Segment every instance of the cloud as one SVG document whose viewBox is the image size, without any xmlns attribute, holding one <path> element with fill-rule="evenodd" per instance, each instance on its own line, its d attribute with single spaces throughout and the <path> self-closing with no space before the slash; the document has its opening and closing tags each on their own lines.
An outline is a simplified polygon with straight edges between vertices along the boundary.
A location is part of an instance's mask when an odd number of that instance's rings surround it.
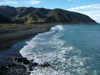
<svg viewBox="0 0 100 75">
<path fill-rule="evenodd" d="M 100 4 L 93 4 L 95 5 L 90 5 L 77 7 L 68 9 L 69 10 L 73 11 L 83 9 L 99 9 L 100 8 Z"/>
<path fill-rule="evenodd" d="M 100 18 L 100 10 L 96 10 L 98 11 L 87 11 L 79 12 L 85 14 L 86 14 L 94 18 L 98 18 L 96 17 Z"/>
<path fill-rule="evenodd" d="M 18 2 L 12 1 L 7 0 L 7 1 L 0 2 L 0 4 L 18 4 Z"/>
<path fill-rule="evenodd" d="M 100 10 L 94 10 L 90 11 L 87 11 L 79 12 L 85 14 L 89 16 L 93 19 L 97 21 L 99 24 L 100 22 Z"/>
<path fill-rule="evenodd" d="M 31 4 L 39 4 L 40 2 L 41 1 L 32 0 L 28 2 L 26 2 L 24 3 Z"/>
<path fill-rule="evenodd" d="M 92 14 L 99 14 L 100 12 L 100 10 L 96 10 L 94 11 L 84 11 L 81 13 Z"/>
<path fill-rule="evenodd" d="M 81 6 L 73 8 L 70 8 L 67 10 L 74 11 L 88 15 L 90 17 L 99 23 L 100 23 L 100 4 L 92 4 L 94 5 Z"/>
</svg>

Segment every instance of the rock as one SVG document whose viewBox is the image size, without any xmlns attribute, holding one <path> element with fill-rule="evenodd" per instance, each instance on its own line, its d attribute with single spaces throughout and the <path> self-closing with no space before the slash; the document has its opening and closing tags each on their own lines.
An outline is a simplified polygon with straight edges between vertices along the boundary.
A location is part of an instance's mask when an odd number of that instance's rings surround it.
<svg viewBox="0 0 100 75">
<path fill-rule="evenodd" d="M 29 70 L 28 70 L 29 68 L 27 68 L 28 66 L 25 66 L 30 64 L 29 60 L 27 60 L 26 58 L 13 58 L 13 63 L 9 63 L 9 64 L 4 65 L 4 66 L 0 67 L 0 72 L 4 73 L 4 75 L 8 75 L 9 74 L 9 75 L 15 75 L 16 74 L 16 75 L 28 75 Z M 19 64 L 20 62 L 21 64 Z M 34 65 L 36 65 L 35 63 Z M 22 64 L 22 63 L 24 63 Z M 1 73 L 0 74 L 1 75 Z M 3 74 L 2 74 L 3 75 Z"/>
<path fill-rule="evenodd" d="M 30 63 L 28 59 L 27 61 L 27 58 L 23 58 L 23 64 L 28 65 Z"/>
<path fill-rule="evenodd" d="M 36 66 L 38 66 L 38 63 L 37 63 L 33 62 L 35 63 L 30 63 L 29 65 L 29 69 L 30 71 L 35 69 Z"/>
<path fill-rule="evenodd" d="M 37 66 L 39 64 L 34 62 L 33 65 L 33 66 Z"/>
<path fill-rule="evenodd" d="M 43 67 L 47 67 L 52 66 L 47 62 L 42 63 L 44 64 L 37 65 Z"/>
<path fill-rule="evenodd" d="M 13 62 L 23 62 L 23 58 L 13 58 Z"/>
<path fill-rule="evenodd" d="M 8 45 L 3 46 L 6 48 L 7 48 L 11 47 Z"/>
<path fill-rule="evenodd" d="M 44 66 L 49 66 L 51 65 L 47 62 L 44 62 Z"/>
<path fill-rule="evenodd" d="M 9 64 L 4 65 L 8 67 L 13 66 L 17 66 L 13 63 L 9 63 L 11 64 Z"/>
<path fill-rule="evenodd" d="M 71 57 L 65 56 L 63 57 L 67 59 Z"/>
<path fill-rule="evenodd" d="M 7 66 L 4 66 L 0 67 L 1 71 L 3 69 L 7 69 Z"/>
</svg>

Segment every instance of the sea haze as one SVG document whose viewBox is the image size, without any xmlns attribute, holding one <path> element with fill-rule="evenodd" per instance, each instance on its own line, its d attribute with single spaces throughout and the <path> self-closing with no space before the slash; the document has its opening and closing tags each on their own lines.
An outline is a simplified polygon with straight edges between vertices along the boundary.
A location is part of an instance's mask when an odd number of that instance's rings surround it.
<svg viewBox="0 0 100 75">
<path fill-rule="evenodd" d="M 53 27 L 52 27 L 50 31 L 43 33 L 41 33 L 35 36 L 35 37 L 28 41 L 25 41 L 23 48 L 19 51 L 20 53 L 23 57 L 27 57 L 30 61 L 30 59 L 34 59 L 34 62 L 36 62 L 40 64 L 45 62 L 49 62 L 52 66 L 53 67 L 47 67 L 43 68 L 38 66 L 34 68 L 37 70 L 33 70 L 30 75 L 99 75 L 100 73 L 100 25 L 57 25 Z"/>
</svg>

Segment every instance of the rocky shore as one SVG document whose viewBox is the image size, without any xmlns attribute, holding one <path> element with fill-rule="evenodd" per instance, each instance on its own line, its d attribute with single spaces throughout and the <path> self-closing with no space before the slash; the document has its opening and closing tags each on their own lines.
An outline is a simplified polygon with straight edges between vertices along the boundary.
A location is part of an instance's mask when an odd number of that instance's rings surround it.
<svg viewBox="0 0 100 75">
<path fill-rule="evenodd" d="M 4 27 L 0 27 L 0 60 L 1 58 L 0 62 L 3 61 L 1 62 L 9 61 L 10 59 L 10 63 L 5 63 L 7 64 L 2 63 L 5 65 L 1 65 L 0 70 L 0 74 L 3 75 L 29 75 L 30 71 L 29 73 L 29 67 L 26 66 L 29 65 L 27 66 L 31 65 L 28 63 L 27 65 L 22 63 L 24 62 L 22 61 L 23 59 L 21 56 L 19 53 L 17 53 L 10 55 L 8 51 L 7 49 L 9 49 L 13 45 L 17 43 L 22 41 L 31 37 L 33 37 L 37 34 L 42 32 L 46 32 L 46 31 L 50 30 L 50 28 L 54 25 L 28 25 L 30 26 L 26 25 L 22 25 L 20 26 Z M 19 64 L 18 60 L 16 64 L 15 62 L 14 59 L 19 57 L 22 58 L 20 61 L 21 61 L 21 64 Z M 5 56 L 5 52 L 8 52 L 6 55 Z M 36 65 L 35 63 L 34 67 Z M 19 52 L 18 50 L 17 52 Z M 4 55 L 3 53 L 4 51 Z M 13 51 L 12 52 L 13 54 Z"/>
<path fill-rule="evenodd" d="M 32 72 L 30 71 L 36 70 L 35 67 L 38 66 L 43 68 L 46 67 L 50 67 L 54 69 L 55 70 L 56 70 L 54 66 L 53 67 L 50 63 L 46 62 L 42 63 L 44 64 L 39 64 L 35 62 L 34 63 L 34 59 L 31 60 L 27 60 L 27 58 L 20 57 L 22 58 L 12 58 L 13 62 L 9 64 L 5 64 L 5 65 L 0 67 L 0 74 L 5 75 L 28 75 Z"/>
<path fill-rule="evenodd" d="M 3 75 L 29 75 L 29 73 L 27 71 L 26 67 L 22 65 L 18 65 L 13 63 L 9 64 L 7 64 L 1 67 L 0 68 L 0 74 Z"/>
<path fill-rule="evenodd" d="M 12 58 L 13 62 L 9 64 L 5 64 L 5 65 L 0 67 L 0 74 L 5 75 L 29 75 L 31 70 L 30 69 L 32 65 L 31 63 L 30 65 L 31 62 L 25 58 Z M 34 67 L 34 66 L 33 65 L 33 67 Z"/>
</svg>

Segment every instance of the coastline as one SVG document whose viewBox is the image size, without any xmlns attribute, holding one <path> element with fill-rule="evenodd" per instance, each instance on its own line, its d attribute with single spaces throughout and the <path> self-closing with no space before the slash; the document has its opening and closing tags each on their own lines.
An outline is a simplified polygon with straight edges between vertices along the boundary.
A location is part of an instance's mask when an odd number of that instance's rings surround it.
<svg viewBox="0 0 100 75">
<path fill-rule="evenodd" d="M 0 30 L 0 51 L 6 50 L 12 46 L 13 45 L 17 43 L 22 41 L 31 37 L 33 37 L 39 33 L 45 32 L 50 30 L 51 27 L 54 26 L 53 24 L 51 25 L 31 25 L 27 26 L 29 25 L 24 26 L 20 26 L 10 27 L 1 27 Z"/>
<path fill-rule="evenodd" d="M 14 59 L 21 57 L 19 58 L 23 58 L 20 54 L 18 50 L 17 51 L 17 53 L 13 53 L 15 52 L 16 52 L 16 48 L 15 50 L 11 50 L 13 51 L 12 53 L 12 54 L 11 54 L 10 55 L 9 50 L 13 45 L 21 42 L 35 36 L 36 35 L 40 33 L 49 31 L 50 30 L 53 25 L 54 27 L 53 23 L 52 25 L 31 25 L 27 26 L 29 25 L 23 26 L 8 27 L 1 27 L 0 30 L 0 51 L 1 57 L 0 55 L 1 60 L 0 61 L 2 61 L 1 64 L 0 68 L 0 72 L 2 75 L 6 75 L 6 74 L 10 73 L 10 75 L 13 75 L 13 73 L 8 70 L 10 70 L 17 67 L 24 68 L 22 69 L 23 75 L 30 75 L 26 73 L 28 73 L 27 67 L 26 67 L 22 64 L 19 65 L 15 64 L 14 65 L 13 59 L 16 58 Z M 1 53 L 4 52 L 3 54 Z M 8 55 L 5 54 L 7 53 Z M 12 56 L 12 55 L 13 54 L 14 56 Z M 7 63 L 2 63 L 5 62 Z M 24 71 L 26 72 L 23 72 Z"/>
<path fill-rule="evenodd" d="M 3 51 L 8 49 L 12 47 L 12 45 L 13 45 L 27 39 L 31 37 L 33 37 L 39 33 L 40 33 L 44 32 L 49 31 L 52 26 L 61 24 L 62 25 L 71 25 L 73 24 L 59 23 L 47 23 L 45 24 L 0 24 L 0 51 Z M 85 25 L 83 24 L 76 24 L 79 25 Z M 94 24 L 96 25 L 100 25 L 100 24 Z M 72 25 L 77 25 L 75 24 L 74 24 Z M 89 23 L 88 25 L 90 25 Z M 93 23 L 92 25 L 94 25 Z"/>
<path fill-rule="evenodd" d="M 21 41 L 23 41 L 32 37 L 33 37 L 39 33 L 46 32 L 46 31 L 49 31 L 51 27 L 55 25 L 31 25 L 31 26 L 25 26 L 23 27 L 21 26 L 21 27 L 10 27 L 10 28 L 7 28 L 7 30 L 6 30 L 6 28 L 5 28 L 4 33 L 2 29 L 4 28 L 1 29 L 3 33 L 2 34 L 0 33 L 0 35 L 4 36 L 5 35 L 5 38 L 7 38 L 8 39 L 8 41 L 6 41 L 7 42 L 10 44 L 11 43 L 11 45 L 7 45 L 3 47 L 4 49 L 3 51 L 8 52 L 8 50 L 7 49 L 10 48 L 13 45 L 17 43 L 20 43 Z M 24 70 L 26 70 L 25 66 L 22 65 L 15 65 L 15 64 L 13 64 L 13 62 L 12 62 L 10 64 L 8 63 L 8 66 L 6 66 L 7 64 L 5 64 L 5 66 L 3 65 L 3 68 L 6 68 L 7 67 L 9 68 L 9 66 L 11 66 L 11 68 L 16 68 L 17 66 L 23 68 Z M 6 75 L 6 74 L 3 74 L 3 72 L 1 72 L 2 69 L 0 68 L 0 73 L 2 73 L 2 75 Z M 7 35 L 10 36 L 9 38 L 8 37 L 6 37 Z M 16 59 L 17 58 L 17 56 L 16 57 L 12 57 Z M 12 40 L 12 39 L 15 39 L 15 41 Z M 12 42 L 8 42 L 8 41 L 12 41 Z M 28 74 L 24 74 L 24 75 L 28 75 Z M 5 41 L 3 37 L 3 40 Z M 3 61 L 6 61 L 3 59 Z M 12 35 L 11 37 L 10 35 Z M 14 52 L 14 50 L 12 50 Z M 21 58 L 23 58 L 22 56 Z M 12 73 L 11 75 L 13 75 Z M 5 42 L 2 42 L 5 43 Z M 17 50 L 18 51 L 19 49 Z M 6 69 L 3 69 L 6 70 Z M 16 36 L 14 37 L 14 36 Z M 18 39 L 18 38 L 20 38 Z M 8 70 L 7 71 L 8 72 Z M 1 31 L 0 31 L 1 32 Z M 6 32 L 7 31 L 7 32 Z M 1 51 L 2 52 L 2 51 Z M 16 54 L 16 53 L 15 53 Z M 5 55 L 6 56 L 6 55 Z M 7 60 L 6 60 L 7 61 Z M 1 66 L 2 67 L 2 66 Z M 24 68 L 23 67 L 24 67 Z"/>
</svg>

